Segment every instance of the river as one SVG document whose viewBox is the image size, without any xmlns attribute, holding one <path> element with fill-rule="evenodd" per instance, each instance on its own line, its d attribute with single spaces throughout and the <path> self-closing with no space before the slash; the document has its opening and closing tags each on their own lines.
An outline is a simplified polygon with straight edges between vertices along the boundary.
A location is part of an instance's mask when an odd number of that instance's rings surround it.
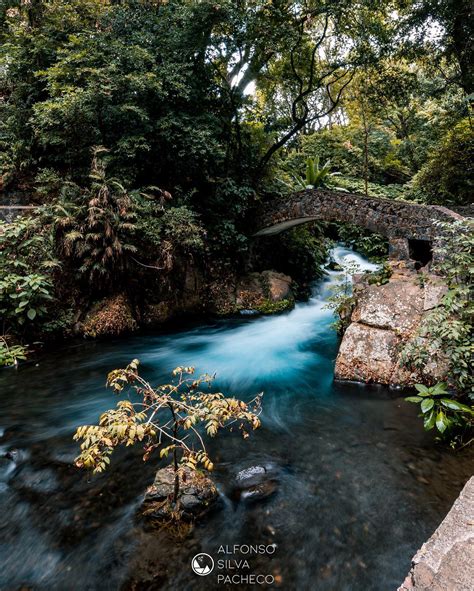
<svg viewBox="0 0 474 591">
<path fill-rule="evenodd" d="M 437 446 L 431 434 L 424 434 L 415 406 L 404 402 L 399 391 L 377 386 L 333 382 L 333 369 L 339 340 L 331 327 L 333 315 L 324 305 L 330 288 L 338 280 L 336 271 L 314 286 L 311 300 L 280 316 L 221 320 L 164 333 L 139 335 L 107 342 L 86 342 L 64 347 L 18 369 L 0 371 L 0 457 L 0 498 L 0 590 L 69 591 L 134 589 L 181 591 L 211 589 L 247 589 L 246 584 L 225 586 L 217 582 L 218 568 L 209 577 L 196 577 L 189 566 L 192 556 L 204 551 L 215 559 L 228 558 L 221 550 L 239 544 L 265 545 L 275 552 L 246 556 L 236 553 L 231 558 L 247 558 L 250 567 L 237 572 L 274 576 L 273 588 L 295 591 L 394 591 L 409 569 L 411 556 L 438 525 L 470 474 L 469 455 Z M 181 542 L 164 533 L 145 533 L 133 517 L 158 465 L 155 461 L 143 464 L 139 450 L 118 451 L 107 474 L 91 478 L 71 465 L 78 448 L 71 438 L 77 424 L 95 423 L 100 412 L 115 405 L 114 394 L 104 388 L 106 372 L 140 358 L 143 375 L 157 383 L 165 381 L 176 365 L 195 365 L 198 371 L 216 372 L 219 389 L 246 399 L 263 390 L 262 428 L 245 440 L 231 434 L 213 440 L 210 450 L 217 468 L 213 474 L 222 498 L 221 507 Z M 278 475 L 278 492 L 265 501 L 252 504 L 231 502 L 229 494 L 238 470 L 270 463 Z M 353 259 L 366 269 L 373 268 L 362 257 L 340 246 L 333 251 L 336 261 Z"/>
</svg>

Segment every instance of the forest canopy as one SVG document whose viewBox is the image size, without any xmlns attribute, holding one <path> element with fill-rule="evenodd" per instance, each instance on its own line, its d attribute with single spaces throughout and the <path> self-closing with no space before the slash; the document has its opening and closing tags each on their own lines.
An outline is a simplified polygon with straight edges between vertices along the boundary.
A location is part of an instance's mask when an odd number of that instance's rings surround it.
<svg viewBox="0 0 474 591">
<path fill-rule="evenodd" d="M 123 1 L 3 0 L 1 16 L 0 91 L 0 134 L 2 183 L 6 186 L 25 183 L 33 189 L 51 181 L 87 183 L 93 146 L 106 147 L 108 172 L 132 188 L 159 185 L 212 221 L 214 214 L 225 214 L 234 225 L 242 216 L 257 192 L 270 190 L 275 171 L 292 152 L 317 152 L 344 173 L 384 184 L 413 182 L 409 189 L 421 201 L 461 203 L 469 197 L 468 158 L 472 153 L 472 131 L 469 110 L 473 84 L 468 1 L 350 1 L 345 0 L 269 1 Z"/>
</svg>

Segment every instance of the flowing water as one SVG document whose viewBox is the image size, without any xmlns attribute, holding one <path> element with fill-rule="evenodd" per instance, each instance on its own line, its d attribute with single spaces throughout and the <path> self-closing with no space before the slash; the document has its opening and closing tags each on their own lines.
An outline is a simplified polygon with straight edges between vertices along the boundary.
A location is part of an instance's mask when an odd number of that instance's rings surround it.
<svg viewBox="0 0 474 591">
<path fill-rule="evenodd" d="M 324 305 L 330 288 L 338 279 L 338 274 L 330 271 L 327 278 L 314 287 L 312 298 L 288 313 L 273 317 L 224 320 L 166 334 L 143 335 L 105 343 L 86 343 L 50 353 L 38 362 L 0 372 L 0 457 L 0 505 L 0 591 L 24 589 L 56 591 L 159 589 L 178 591 L 213 589 L 277 588 L 293 591 L 387 591 L 396 589 L 408 570 L 413 553 L 438 525 L 470 473 L 469 453 L 455 453 L 435 445 L 432 436 L 424 434 L 414 406 L 404 402 L 400 392 L 377 386 L 333 382 L 333 369 L 339 341 L 330 326 L 334 319 Z M 178 540 L 167 533 L 145 533 L 134 516 L 157 467 L 156 460 L 143 465 L 139 450 L 118 451 L 108 474 L 90 479 L 71 465 L 78 447 L 70 440 L 76 425 L 96 422 L 99 413 L 115 404 L 114 394 L 104 389 L 106 372 L 139 357 L 144 375 L 157 384 L 166 380 L 176 365 L 195 365 L 198 371 L 216 372 L 219 389 L 246 399 L 264 390 L 262 428 L 245 441 L 233 433 L 214 440 L 209 448 L 217 469 L 213 474 L 221 494 L 221 507 L 195 528 L 185 540 Z M 271 465 L 278 481 L 277 494 L 254 504 L 232 501 L 229 496 L 238 471 L 257 465 Z M 216 560 L 216 570 L 207 577 L 197 577 L 190 568 L 191 559 L 197 552 L 206 552 Z M 267 581 L 253 586 L 244 582 L 225 585 L 217 576 L 264 574 Z M 333 252 L 337 262 L 352 259 L 368 270 L 372 266 L 353 252 L 339 247 Z M 265 545 L 266 552 L 248 555 L 233 545 Z"/>
</svg>

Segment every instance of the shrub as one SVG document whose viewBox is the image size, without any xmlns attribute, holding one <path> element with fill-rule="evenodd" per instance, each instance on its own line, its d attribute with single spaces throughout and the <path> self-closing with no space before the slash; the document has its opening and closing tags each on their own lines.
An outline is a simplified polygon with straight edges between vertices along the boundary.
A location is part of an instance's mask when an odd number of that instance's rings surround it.
<svg viewBox="0 0 474 591">
<path fill-rule="evenodd" d="M 174 503 L 178 502 L 179 490 L 179 465 L 186 466 L 194 471 L 200 466 L 211 472 L 213 464 L 207 452 L 202 435 L 198 430 L 201 424 L 208 436 L 213 437 L 222 429 L 232 425 L 239 430 L 244 438 L 248 437 L 248 427 L 255 430 L 260 426 L 261 394 L 248 403 L 209 390 L 213 378 L 207 374 L 194 378 L 194 367 L 179 367 L 174 370 L 172 383 L 154 387 L 138 374 L 138 360 L 134 360 L 124 369 L 117 369 L 109 373 L 106 384 L 119 394 L 129 387 L 138 395 L 140 402 L 134 403 L 128 399 L 119 401 L 116 408 L 102 413 L 97 426 L 84 425 L 77 429 L 74 440 L 83 440 L 80 454 L 76 459 L 76 465 L 98 473 L 106 469 L 113 451 L 117 446 L 142 443 L 145 453 L 143 459 L 147 460 L 155 450 L 159 450 L 160 459 L 172 455 L 175 476 Z"/>
<path fill-rule="evenodd" d="M 110 336 L 118 335 L 136 330 L 138 327 L 137 323 L 133 316 L 128 300 L 124 294 L 119 294 L 104 300 L 95 306 L 89 313 L 83 325 L 83 332 L 85 336 L 93 337 Z"/>
<path fill-rule="evenodd" d="M 130 254 L 137 252 L 132 240 L 135 229 L 134 223 L 136 218 L 131 198 L 122 184 L 115 178 L 107 177 L 105 162 L 102 157 L 105 148 L 98 147 L 94 149 L 90 175 L 91 187 L 81 192 L 78 200 L 65 203 L 60 203 L 55 206 L 56 216 L 54 221 L 57 242 L 62 255 L 73 262 L 79 267 L 79 271 L 90 284 L 95 286 L 98 290 L 111 287 L 123 274 L 128 266 Z"/>
<path fill-rule="evenodd" d="M 417 395 L 405 398 L 406 401 L 420 405 L 425 430 L 430 430 L 436 427 L 437 431 L 442 435 L 448 435 L 450 431 L 456 428 L 474 427 L 474 406 L 470 407 L 461 403 L 450 396 L 445 383 L 441 382 L 432 387 L 428 387 L 421 384 L 416 384 Z"/>
<path fill-rule="evenodd" d="M 21 345 L 8 345 L 7 339 L 3 337 L 0 337 L 0 366 L 8 366 L 17 365 L 19 360 L 25 360 L 27 355 L 27 348 Z"/>
<path fill-rule="evenodd" d="M 415 369 L 423 367 L 429 359 L 447 359 L 449 363 L 449 385 L 457 391 L 459 395 L 466 395 L 474 400 L 474 380 L 471 369 L 472 355 L 474 351 L 472 336 L 472 319 L 474 311 L 474 305 L 471 295 L 471 291 L 474 280 L 474 223 L 470 220 L 462 220 L 449 224 L 443 223 L 438 226 L 444 234 L 444 243 L 435 247 L 435 257 L 439 262 L 435 270 L 442 274 L 449 288 L 440 305 L 424 319 L 418 331 L 418 338 L 413 339 L 402 352 L 401 360 L 404 365 Z"/>
<path fill-rule="evenodd" d="M 11 327 L 16 328 L 39 318 L 46 316 L 47 312 L 46 304 L 52 299 L 52 285 L 46 276 L 37 274 L 21 275 L 11 273 L 4 276 L 0 281 L 0 313 L 9 323 Z"/>
</svg>

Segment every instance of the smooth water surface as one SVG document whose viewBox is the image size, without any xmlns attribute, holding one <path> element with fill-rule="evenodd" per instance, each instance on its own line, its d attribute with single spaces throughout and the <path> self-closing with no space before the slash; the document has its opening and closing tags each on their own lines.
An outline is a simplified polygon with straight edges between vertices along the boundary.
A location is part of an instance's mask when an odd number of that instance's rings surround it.
<svg viewBox="0 0 474 591">
<path fill-rule="evenodd" d="M 293 591 L 394 591 L 409 569 L 411 556 L 438 525 L 470 473 L 469 455 L 438 448 L 423 431 L 414 407 L 404 402 L 396 390 L 332 381 L 338 340 L 330 325 L 334 320 L 324 301 L 338 278 L 337 272 L 331 272 L 315 289 L 311 300 L 280 316 L 220 321 L 166 334 L 138 336 L 105 343 L 85 343 L 48 354 L 37 363 L 0 372 L 1 431 L 0 458 L 0 590 L 32 589 L 36 591 L 133 590 L 163 589 L 177 591 L 252 587 L 217 584 L 217 574 L 261 574 L 275 577 L 272 587 Z M 221 494 L 221 506 L 182 542 L 164 533 L 144 533 L 134 515 L 158 465 L 156 458 L 143 465 L 140 450 L 118 452 L 108 474 L 90 479 L 71 465 L 78 448 L 71 440 L 76 425 L 96 422 L 100 412 L 115 405 L 114 395 L 103 388 L 107 372 L 138 357 L 145 376 L 156 383 L 165 381 L 176 365 L 196 365 L 197 371 L 217 373 L 217 384 L 223 391 L 246 399 L 264 390 L 262 428 L 245 441 L 232 433 L 214 440 L 209 447 L 217 468 L 214 475 Z M 278 476 L 277 494 L 254 505 L 229 500 L 236 472 L 250 466 L 270 464 Z M 192 574 L 189 561 L 197 552 L 205 552 L 217 559 L 248 559 L 250 569 L 229 563 L 204 578 Z M 236 544 L 273 545 L 274 553 L 249 556 L 222 554 Z M 334 250 L 336 261 L 352 258 L 368 270 L 372 265 L 345 248 Z"/>
</svg>

